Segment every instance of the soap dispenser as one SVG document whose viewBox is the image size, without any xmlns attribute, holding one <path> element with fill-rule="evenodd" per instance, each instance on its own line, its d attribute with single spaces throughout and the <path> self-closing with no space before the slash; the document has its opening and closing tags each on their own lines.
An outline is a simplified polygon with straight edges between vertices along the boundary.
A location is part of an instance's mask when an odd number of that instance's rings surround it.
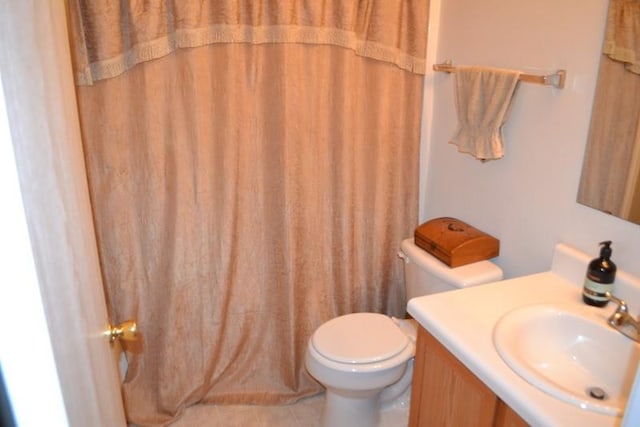
<svg viewBox="0 0 640 427">
<path fill-rule="evenodd" d="M 600 243 L 601 247 L 600 256 L 592 260 L 588 266 L 584 283 L 582 297 L 584 302 L 589 305 L 600 307 L 606 306 L 608 302 L 606 292 L 612 292 L 617 267 L 610 259 L 612 253 L 611 246 L 612 241 L 605 241 Z"/>
</svg>

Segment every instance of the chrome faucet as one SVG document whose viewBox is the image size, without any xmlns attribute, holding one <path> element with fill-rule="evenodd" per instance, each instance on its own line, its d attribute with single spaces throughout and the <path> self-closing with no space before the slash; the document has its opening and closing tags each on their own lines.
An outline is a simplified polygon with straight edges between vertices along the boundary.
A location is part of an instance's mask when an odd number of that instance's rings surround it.
<svg viewBox="0 0 640 427">
<path fill-rule="evenodd" d="M 608 318 L 608 324 L 615 329 L 626 336 L 637 342 L 640 342 L 640 321 L 634 318 L 629 312 L 626 302 L 616 297 L 609 292 L 606 292 L 607 298 L 617 304 L 618 306 L 614 313 Z"/>
</svg>

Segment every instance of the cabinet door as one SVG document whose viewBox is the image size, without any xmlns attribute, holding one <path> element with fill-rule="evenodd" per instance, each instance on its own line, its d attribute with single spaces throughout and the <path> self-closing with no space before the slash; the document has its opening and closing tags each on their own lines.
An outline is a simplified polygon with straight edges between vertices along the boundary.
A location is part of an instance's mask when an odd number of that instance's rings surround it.
<svg viewBox="0 0 640 427">
<path fill-rule="evenodd" d="M 528 427 L 528 424 L 515 412 L 506 404 L 499 399 L 498 404 L 496 411 L 496 416 L 495 420 L 494 427 Z"/>
<path fill-rule="evenodd" d="M 493 426 L 498 400 L 495 394 L 433 337 L 423 327 L 419 328 L 414 369 L 409 427 L 447 426 L 454 427 Z"/>
</svg>

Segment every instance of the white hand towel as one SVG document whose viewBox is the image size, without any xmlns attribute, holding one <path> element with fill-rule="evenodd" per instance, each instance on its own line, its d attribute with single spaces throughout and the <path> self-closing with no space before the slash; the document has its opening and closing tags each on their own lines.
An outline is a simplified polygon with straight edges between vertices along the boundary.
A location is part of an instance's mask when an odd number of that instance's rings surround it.
<svg viewBox="0 0 640 427">
<path fill-rule="evenodd" d="M 458 129 L 450 143 L 457 145 L 459 151 L 470 154 L 481 160 L 501 159 L 504 154 L 502 132 L 502 127 L 507 119 L 510 105 L 521 73 L 519 71 L 480 67 L 456 67 L 456 106 L 459 123 Z"/>
</svg>

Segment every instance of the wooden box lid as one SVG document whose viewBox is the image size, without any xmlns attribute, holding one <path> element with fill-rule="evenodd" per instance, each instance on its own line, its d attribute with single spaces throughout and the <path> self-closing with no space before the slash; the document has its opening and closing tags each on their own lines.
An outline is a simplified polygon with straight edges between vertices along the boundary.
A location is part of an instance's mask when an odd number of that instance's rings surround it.
<svg viewBox="0 0 640 427">
<path fill-rule="evenodd" d="M 416 228 L 414 235 L 415 244 L 440 260 L 452 268 L 496 257 L 499 253 L 499 240 L 455 218 L 447 217 L 442 217 L 427 221 Z"/>
</svg>

